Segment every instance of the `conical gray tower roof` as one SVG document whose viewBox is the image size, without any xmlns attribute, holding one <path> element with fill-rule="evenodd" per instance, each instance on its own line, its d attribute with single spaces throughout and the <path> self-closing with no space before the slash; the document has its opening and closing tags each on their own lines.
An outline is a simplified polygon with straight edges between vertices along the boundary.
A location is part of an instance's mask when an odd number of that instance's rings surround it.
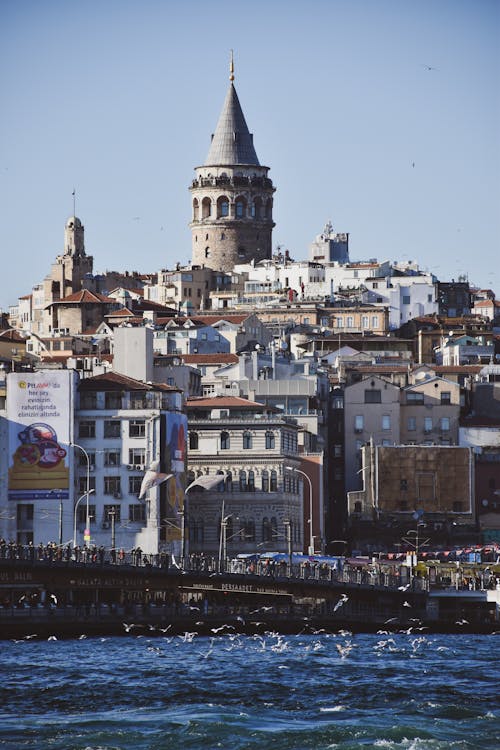
<svg viewBox="0 0 500 750">
<path fill-rule="evenodd" d="M 233 83 L 231 82 L 217 125 L 207 157 L 205 161 L 205 166 L 222 165 L 226 166 L 241 165 L 253 165 L 260 166 L 254 147 L 252 135 L 248 129 L 235 88 Z"/>
</svg>

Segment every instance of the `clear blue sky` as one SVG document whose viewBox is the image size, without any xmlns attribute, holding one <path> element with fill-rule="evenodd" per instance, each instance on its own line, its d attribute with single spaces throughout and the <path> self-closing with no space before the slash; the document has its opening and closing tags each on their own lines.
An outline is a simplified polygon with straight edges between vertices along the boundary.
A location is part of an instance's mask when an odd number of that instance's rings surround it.
<svg viewBox="0 0 500 750">
<path fill-rule="evenodd" d="M 153 271 L 191 260 L 189 187 L 196 166 L 204 162 L 228 85 L 229 50 L 234 48 L 237 90 L 260 162 L 268 166 L 276 188 L 274 245 L 283 244 L 295 259 L 306 259 L 310 243 L 330 218 L 336 230 L 350 232 L 351 259 L 414 259 L 446 281 L 466 273 L 472 283 L 500 292 L 500 4 L 497 0 L 273 0 L 232 1 L 104 0 L 2 0 L 0 7 L 0 243 L 3 271 L 0 278 L 0 307 L 5 309 L 47 274 L 56 255 L 63 250 L 64 223 L 72 211 L 72 189 L 76 188 L 76 212 L 85 225 L 86 251 L 94 256 L 94 271 L 117 270 Z"/>
</svg>

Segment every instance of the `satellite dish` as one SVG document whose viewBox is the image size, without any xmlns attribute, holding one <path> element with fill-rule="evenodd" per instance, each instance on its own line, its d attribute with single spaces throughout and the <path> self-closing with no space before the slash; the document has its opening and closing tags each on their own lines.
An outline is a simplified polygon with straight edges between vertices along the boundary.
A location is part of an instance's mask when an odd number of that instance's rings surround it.
<svg viewBox="0 0 500 750">
<path fill-rule="evenodd" d="M 280 346 L 282 350 L 286 350 L 288 347 L 288 345 L 286 341 L 281 341 L 281 342 Z"/>
</svg>

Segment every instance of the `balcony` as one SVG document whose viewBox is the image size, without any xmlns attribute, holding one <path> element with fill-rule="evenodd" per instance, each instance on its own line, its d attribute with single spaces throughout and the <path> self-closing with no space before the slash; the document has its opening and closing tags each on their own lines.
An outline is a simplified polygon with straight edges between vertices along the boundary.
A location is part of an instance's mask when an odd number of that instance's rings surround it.
<svg viewBox="0 0 500 750">
<path fill-rule="evenodd" d="M 80 410 L 93 411 L 104 410 L 111 411 L 134 410 L 147 410 L 180 411 L 171 403 L 171 399 L 163 394 L 157 393 L 151 393 L 144 397 L 138 396 L 132 396 L 128 394 L 118 397 L 104 399 L 98 398 L 96 393 L 80 395 Z"/>
</svg>

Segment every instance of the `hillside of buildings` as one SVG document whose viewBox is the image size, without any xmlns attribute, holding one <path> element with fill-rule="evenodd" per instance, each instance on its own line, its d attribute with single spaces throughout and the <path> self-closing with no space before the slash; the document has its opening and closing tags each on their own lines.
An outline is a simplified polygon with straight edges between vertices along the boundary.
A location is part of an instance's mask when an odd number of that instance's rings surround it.
<svg viewBox="0 0 500 750">
<path fill-rule="evenodd" d="M 396 550 L 409 546 L 408 531 L 430 548 L 500 543 L 500 305 L 493 290 L 473 288 L 465 277 L 441 280 L 412 261 L 350 260 L 348 232 L 336 232 L 329 221 L 311 243 L 306 260 L 295 260 L 284 248 L 272 246 L 274 184 L 259 161 L 232 81 L 205 161 L 190 184 L 192 264 L 157 270 L 94 272 L 94 257 L 86 253 L 84 223 L 73 214 L 64 225 L 64 244 L 44 279 L 35 283 L 0 319 L 0 442 L 0 536 L 24 544 L 50 541 L 192 555 L 252 554 L 257 551 L 325 552 Z"/>
</svg>

